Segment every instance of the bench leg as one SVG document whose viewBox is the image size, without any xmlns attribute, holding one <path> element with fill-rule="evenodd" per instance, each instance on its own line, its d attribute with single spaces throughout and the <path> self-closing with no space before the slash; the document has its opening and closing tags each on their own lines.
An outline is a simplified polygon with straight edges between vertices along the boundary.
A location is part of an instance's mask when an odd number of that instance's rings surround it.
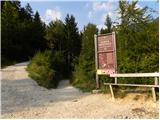
<svg viewBox="0 0 160 120">
<path fill-rule="evenodd" d="M 159 78 L 155 77 L 155 85 L 158 85 L 158 79 Z"/>
<path fill-rule="evenodd" d="M 99 77 L 97 73 L 96 76 L 96 88 L 99 89 L 100 88 L 99 81 Z"/>
<path fill-rule="evenodd" d="M 112 85 L 109 85 L 111 93 L 112 98 L 114 101 L 114 93 L 113 92 Z"/>
<path fill-rule="evenodd" d="M 156 102 L 156 96 L 155 89 L 156 88 L 152 87 L 152 91 L 153 101 Z"/>
<path fill-rule="evenodd" d="M 117 84 L 117 77 L 115 77 L 115 84 Z"/>
</svg>

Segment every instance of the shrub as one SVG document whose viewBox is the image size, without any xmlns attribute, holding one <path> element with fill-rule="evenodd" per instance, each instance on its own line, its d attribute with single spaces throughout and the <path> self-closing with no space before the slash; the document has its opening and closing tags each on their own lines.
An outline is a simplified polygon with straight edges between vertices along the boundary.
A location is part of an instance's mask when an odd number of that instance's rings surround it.
<svg viewBox="0 0 160 120">
<path fill-rule="evenodd" d="M 95 88 L 96 84 L 95 83 L 95 61 L 94 44 L 94 34 L 98 33 L 97 32 L 97 29 L 95 25 L 93 24 L 89 24 L 85 27 L 84 32 L 82 39 L 82 48 L 78 62 L 79 63 L 75 65 L 75 72 L 73 74 L 73 85 L 83 90 L 84 91 L 89 91 Z"/>
<path fill-rule="evenodd" d="M 65 78 L 67 75 L 67 65 L 66 64 L 64 55 L 65 55 L 63 51 L 54 51 L 53 53 L 52 51 L 51 62 L 51 67 L 55 69 L 53 70 L 56 70 L 56 74 L 58 75 L 59 79 Z"/>
<path fill-rule="evenodd" d="M 29 72 L 29 76 L 35 80 L 39 85 L 47 88 L 56 88 L 58 84 L 57 76 L 56 75 L 56 71 L 51 68 L 51 60 L 52 52 L 50 51 L 46 51 L 44 52 L 39 52 L 34 55 L 34 56 L 31 60 L 27 67 L 27 71 Z"/>
</svg>

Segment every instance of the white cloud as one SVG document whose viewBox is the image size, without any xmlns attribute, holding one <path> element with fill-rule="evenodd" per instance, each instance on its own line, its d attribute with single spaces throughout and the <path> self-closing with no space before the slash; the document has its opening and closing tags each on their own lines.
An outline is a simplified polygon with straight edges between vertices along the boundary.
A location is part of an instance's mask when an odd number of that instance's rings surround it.
<svg viewBox="0 0 160 120">
<path fill-rule="evenodd" d="M 61 14 L 60 10 L 54 9 L 47 9 L 45 13 L 44 18 L 43 18 L 46 23 L 47 21 L 47 23 L 53 20 L 54 22 L 56 19 L 60 19 L 62 14 Z"/>
<path fill-rule="evenodd" d="M 44 22 L 45 22 L 44 18 L 41 16 L 40 15 L 40 19 Z"/>
<path fill-rule="evenodd" d="M 92 7 L 93 10 L 96 11 L 100 11 L 104 10 L 107 11 L 112 9 L 112 5 L 111 2 L 93 2 Z"/>
<path fill-rule="evenodd" d="M 138 4 L 137 3 L 135 7 L 136 7 L 137 10 L 138 8 L 142 9 L 142 7 Z"/>
<path fill-rule="evenodd" d="M 110 12 L 107 14 L 111 17 L 113 14 L 114 13 Z"/>
<path fill-rule="evenodd" d="M 102 12 L 109 13 L 107 14 L 112 15 L 112 13 L 108 11 L 112 11 L 113 7 L 113 2 L 107 1 L 103 2 L 99 2 L 95 1 L 93 2 L 89 5 L 90 4 L 86 4 L 86 6 L 91 6 L 91 9 L 88 13 L 88 18 L 90 18 L 96 15 L 97 13 Z M 103 19 L 102 21 L 104 21 Z"/>
<path fill-rule="evenodd" d="M 107 27 L 106 26 L 102 24 L 103 25 L 97 25 L 97 27 L 100 31 L 101 28 L 106 29 Z"/>
</svg>

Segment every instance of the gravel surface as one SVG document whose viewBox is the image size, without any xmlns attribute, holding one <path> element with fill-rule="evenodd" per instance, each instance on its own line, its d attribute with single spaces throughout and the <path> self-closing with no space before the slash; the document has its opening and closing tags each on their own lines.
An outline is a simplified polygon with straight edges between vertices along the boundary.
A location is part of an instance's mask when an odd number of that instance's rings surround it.
<svg viewBox="0 0 160 120">
<path fill-rule="evenodd" d="M 114 101 L 111 98 L 110 94 L 99 94 L 83 93 L 77 89 L 70 85 L 68 80 L 61 81 L 59 87 L 56 89 L 51 89 L 49 90 L 39 86 L 37 84 L 35 81 L 28 77 L 28 74 L 25 69 L 28 63 L 26 62 L 10 66 L 2 70 L 1 91 L 2 114 L 1 118 L 109 118 L 113 119 L 114 118 L 119 119 L 117 118 L 124 119 L 149 119 L 153 118 L 154 119 L 158 119 L 159 115 L 158 116 L 159 108 L 158 110 L 159 102 L 153 103 L 152 98 L 148 98 L 145 94 L 135 93 L 130 93 L 124 99 L 118 98 Z M 138 99 L 134 100 L 136 99 L 138 95 Z"/>
</svg>

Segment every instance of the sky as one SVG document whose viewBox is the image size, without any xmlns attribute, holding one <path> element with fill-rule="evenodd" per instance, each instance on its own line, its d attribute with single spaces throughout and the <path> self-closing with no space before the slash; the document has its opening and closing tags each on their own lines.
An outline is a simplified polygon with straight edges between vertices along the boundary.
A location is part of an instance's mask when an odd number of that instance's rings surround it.
<svg viewBox="0 0 160 120">
<path fill-rule="evenodd" d="M 42 22 L 43 20 L 47 25 L 50 21 L 58 19 L 64 21 L 65 18 L 68 12 L 71 16 L 71 14 L 74 16 L 78 27 L 81 31 L 84 27 L 85 24 L 86 26 L 89 22 L 92 23 L 96 24 L 99 29 L 101 28 L 105 28 L 104 22 L 105 22 L 106 15 L 109 14 L 112 20 L 112 21 L 117 22 L 118 20 L 119 14 L 117 13 L 118 5 L 118 0 L 110 0 L 106 1 L 96 0 L 76 0 L 78 1 L 68 0 L 45 0 L 22 0 L 21 2 L 21 6 L 23 7 L 28 3 L 30 4 L 32 8 L 34 13 L 37 11 L 39 12 Z M 159 16 L 159 4 L 157 1 L 158 0 L 139 0 L 137 7 L 142 8 L 146 6 L 153 9 L 154 10 L 158 11 L 157 13 L 152 13 L 152 16 L 155 17 Z"/>
</svg>

